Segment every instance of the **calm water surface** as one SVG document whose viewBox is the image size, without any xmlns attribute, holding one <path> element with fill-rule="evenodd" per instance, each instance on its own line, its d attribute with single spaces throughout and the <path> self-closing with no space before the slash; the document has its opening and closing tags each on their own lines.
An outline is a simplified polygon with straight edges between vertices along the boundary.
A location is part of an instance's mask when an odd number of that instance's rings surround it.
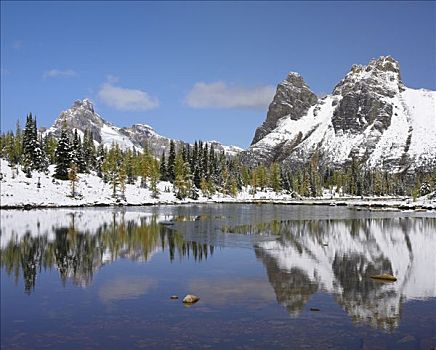
<svg viewBox="0 0 436 350">
<path fill-rule="evenodd" d="M 255 349 L 289 348 L 398 349 L 430 349 L 436 346 L 436 213 L 367 212 L 335 207 L 232 204 L 228 205 L 178 206 L 114 209 L 66 209 L 1 212 L 1 347 L 5 349 L 110 349 L 149 348 L 153 349 L 230 348 Z M 368 276 L 383 272 L 393 273 L 398 279 L 396 283 L 382 283 L 371 280 Z M 189 308 L 180 301 L 186 293 L 197 294 L 202 299 Z M 174 293 L 180 300 L 169 300 Z"/>
</svg>

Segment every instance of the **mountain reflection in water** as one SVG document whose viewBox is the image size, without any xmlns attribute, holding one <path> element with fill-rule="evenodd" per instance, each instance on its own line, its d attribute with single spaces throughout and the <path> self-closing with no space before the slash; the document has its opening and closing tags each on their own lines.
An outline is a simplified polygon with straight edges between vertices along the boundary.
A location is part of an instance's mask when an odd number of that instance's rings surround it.
<svg viewBox="0 0 436 350">
<path fill-rule="evenodd" d="M 401 307 L 406 300 L 436 297 L 436 276 L 432 268 L 434 263 L 436 220 L 428 218 L 393 218 L 386 219 L 332 220 L 306 221 L 282 221 L 278 230 L 277 223 L 272 223 L 270 227 L 261 226 L 268 232 L 275 234 L 280 231 L 280 237 L 275 240 L 257 243 L 255 248 L 256 256 L 265 265 L 269 280 L 275 291 L 278 302 L 284 306 L 292 316 L 298 316 L 311 296 L 321 290 L 332 294 L 338 303 L 356 322 L 367 323 L 376 328 L 392 330 L 399 326 Z M 382 283 L 369 277 L 381 273 L 390 273 L 397 277 L 396 283 Z M 254 227 L 247 227 L 250 234 L 258 230 Z M 235 232 L 241 232 L 241 227 L 236 227 Z"/>
<path fill-rule="evenodd" d="M 93 275 L 104 265 L 123 258 L 145 262 L 150 260 L 156 252 L 167 251 L 170 261 L 177 259 L 193 259 L 200 262 L 210 257 L 216 246 L 254 249 L 257 260 L 265 267 L 268 279 L 278 301 L 292 317 L 300 316 L 312 295 L 321 292 L 328 292 L 356 323 L 367 324 L 378 329 L 392 331 L 399 326 L 402 306 L 407 300 L 436 298 L 436 277 L 434 270 L 436 219 L 431 217 L 399 217 L 379 218 L 357 217 L 350 219 L 339 219 L 283 220 L 284 216 L 290 217 L 287 207 L 281 211 L 275 207 L 264 215 L 261 208 L 240 206 L 236 211 L 231 206 L 220 209 L 178 208 L 168 209 L 163 215 L 160 211 L 84 210 L 49 210 L 25 213 L 2 212 L 1 243 L 1 268 L 18 281 L 22 277 L 26 292 L 31 293 L 36 287 L 37 275 L 47 269 L 56 269 L 63 283 L 71 279 L 76 285 L 87 286 L 92 282 Z M 130 280 L 124 277 L 104 290 L 99 297 L 106 303 L 116 300 L 132 298 L 155 286 L 157 281 Z M 209 284 L 217 293 L 214 299 L 225 306 L 227 298 L 244 299 L 249 293 L 239 291 L 233 280 L 192 280 L 192 289 L 206 292 Z M 398 278 L 395 283 L 382 283 L 372 280 L 370 275 L 389 272 Z M 253 278 L 244 290 L 259 289 L 262 283 Z M 268 300 L 269 290 L 263 286 L 258 300 Z M 227 294 L 220 299 L 219 292 Z"/>
</svg>

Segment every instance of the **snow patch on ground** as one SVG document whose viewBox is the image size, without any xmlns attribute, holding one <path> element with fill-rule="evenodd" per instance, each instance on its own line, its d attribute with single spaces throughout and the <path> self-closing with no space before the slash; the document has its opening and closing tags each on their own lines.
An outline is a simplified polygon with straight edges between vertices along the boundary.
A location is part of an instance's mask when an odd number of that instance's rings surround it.
<svg viewBox="0 0 436 350">
<path fill-rule="evenodd" d="M 423 197 L 415 202 L 409 200 L 385 197 L 381 198 L 363 199 L 357 197 L 341 196 L 339 191 L 324 190 L 323 197 L 299 199 L 288 193 L 281 192 L 277 193 L 271 189 L 257 190 L 253 196 L 251 186 L 244 187 L 235 198 L 229 195 L 217 193 L 210 197 L 204 197 L 200 191 L 198 200 L 188 199 L 180 200 L 175 197 L 173 185 L 169 182 L 158 182 L 159 198 L 153 198 L 151 189 L 140 187 L 139 179 L 135 184 L 126 184 L 125 199 L 120 200 L 119 189 L 117 198 L 113 198 L 113 190 L 111 184 L 105 182 L 94 173 L 88 174 L 79 174 L 76 186 L 76 198 L 71 197 L 71 181 L 63 181 L 53 178 L 55 166 L 51 165 L 47 174 L 36 172 L 32 172 L 32 178 L 27 178 L 21 169 L 12 169 L 4 159 L 0 159 L 1 174 L 0 179 L 0 207 L 19 207 L 30 206 L 47 207 L 70 206 L 119 205 L 141 205 L 228 202 L 273 202 L 287 204 L 336 204 L 351 205 L 378 206 L 382 205 L 394 207 L 398 206 L 436 208 L 436 198 L 430 197 Z"/>
</svg>

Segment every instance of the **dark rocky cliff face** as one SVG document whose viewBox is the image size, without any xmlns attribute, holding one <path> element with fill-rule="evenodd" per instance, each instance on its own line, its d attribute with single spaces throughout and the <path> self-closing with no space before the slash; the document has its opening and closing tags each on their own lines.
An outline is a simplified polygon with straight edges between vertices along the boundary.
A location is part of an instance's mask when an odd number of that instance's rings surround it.
<svg viewBox="0 0 436 350">
<path fill-rule="evenodd" d="M 309 108 L 317 102 L 317 97 L 310 89 L 299 74 L 291 72 L 284 81 L 278 84 L 275 96 L 269 107 L 266 120 L 261 126 L 257 128 L 252 143 L 252 145 L 256 143 L 273 130 L 277 126 L 277 122 L 284 116 L 288 115 L 295 120 L 299 119 Z"/>
<path fill-rule="evenodd" d="M 340 130 L 353 133 L 361 133 L 369 125 L 374 124 L 374 128 L 380 132 L 382 132 L 390 126 L 393 112 L 393 106 L 382 98 L 385 97 L 393 97 L 402 90 L 399 65 L 392 57 L 388 56 L 373 60 L 367 66 L 357 65 L 353 65 L 351 70 L 343 80 L 337 85 L 333 91 L 333 95 L 343 96 L 334 112 L 332 122 L 336 133 Z"/>
</svg>

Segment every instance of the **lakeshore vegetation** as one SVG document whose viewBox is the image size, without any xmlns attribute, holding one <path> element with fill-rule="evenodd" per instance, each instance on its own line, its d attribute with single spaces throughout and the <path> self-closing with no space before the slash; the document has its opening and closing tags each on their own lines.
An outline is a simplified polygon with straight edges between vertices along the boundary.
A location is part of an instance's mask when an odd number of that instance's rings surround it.
<svg viewBox="0 0 436 350">
<path fill-rule="evenodd" d="M 149 187 L 155 198 L 159 198 L 158 181 L 167 181 L 171 183 L 177 198 L 182 199 L 186 198 L 197 199 L 200 192 L 208 198 L 218 192 L 234 196 L 245 187 L 253 194 L 260 190 L 270 189 L 278 193 L 290 193 L 298 197 L 315 197 L 323 195 L 324 189 L 357 196 L 374 196 L 393 195 L 419 197 L 436 190 L 436 169 L 414 172 L 413 181 L 407 172 L 391 173 L 377 169 L 368 169 L 353 158 L 348 166 L 338 169 L 330 168 L 320 163 L 320 155 L 315 152 L 310 161 L 306 164 L 291 168 L 276 161 L 267 166 L 262 164 L 250 166 L 241 161 L 239 156 L 228 156 L 223 152 L 216 151 L 213 146 L 201 141 L 179 147 L 171 140 L 168 153 L 163 152 L 160 156 L 152 154 L 146 143 L 141 151 L 134 148 L 123 150 L 115 143 L 110 147 L 95 144 L 92 133 L 88 131 L 79 134 L 77 130 L 69 130 L 65 124 L 59 138 L 38 132 L 36 117 L 29 114 L 26 119 L 26 124 L 23 131 L 18 122 L 15 133 L 11 131 L 0 135 L 0 157 L 6 159 L 14 172 L 23 171 L 28 177 L 32 177 L 32 171 L 47 172 L 49 165 L 55 165 L 54 177 L 60 180 L 70 181 L 73 197 L 75 192 L 75 183 L 82 174 L 94 172 L 106 182 L 111 184 L 114 197 L 124 197 L 125 184 L 137 184 L 142 187 Z"/>
</svg>

